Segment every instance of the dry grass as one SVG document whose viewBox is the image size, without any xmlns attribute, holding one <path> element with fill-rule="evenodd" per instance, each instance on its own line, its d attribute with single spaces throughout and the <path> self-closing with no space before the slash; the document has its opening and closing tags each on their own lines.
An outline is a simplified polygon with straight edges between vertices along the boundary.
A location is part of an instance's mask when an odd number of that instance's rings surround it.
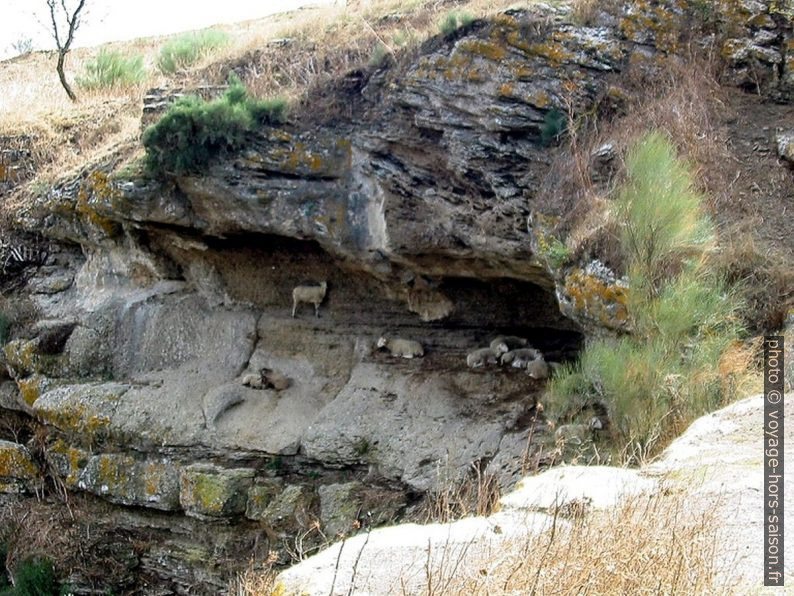
<svg viewBox="0 0 794 596">
<path fill-rule="evenodd" d="M 469 476 L 457 481 L 448 480 L 438 483 L 442 488 L 429 494 L 423 508 L 425 514 L 419 516 L 424 518 L 424 523 L 448 523 L 466 516 L 487 516 L 493 512 L 501 495 L 497 477 L 486 473 L 480 466 L 472 464 Z"/>
<path fill-rule="evenodd" d="M 602 511 L 566 506 L 550 513 L 555 517 L 548 531 L 503 545 L 487 561 L 454 555 L 461 546 L 451 547 L 450 556 L 440 558 L 441 564 L 428 567 L 425 588 L 417 593 L 429 596 L 460 596 L 472 594 L 538 594 L 557 595 L 580 594 L 617 595 L 628 594 L 730 594 L 727 586 L 717 585 L 718 573 L 727 562 L 718 559 L 719 545 L 716 538 L 717 520 L 712 508 L 696 513 L 682 494 L 631 497 L 613 509 Z M 237 578 L 229 592 L 241 596 L 266 596 L 283 593 L 283 586 L 276 585 L 273 570 L 268 567 L 261 571 L 250 565 L 248 570 Z"/>
<path fill-rule="evenodd" d="M 190 68 L 169 77 L 162 75 L 156 67 L 157 53 L 167 37 L 142 39 L 103 45 L 104 49 L 143 56 L 148 77 L 138 85 L 116 89 L 79 92 L 77 103 L 71 103 L 60 86 L 55 70 L 55 53 L 35 52 L 0 63 L 0 137 L 30 136 L 33 168 L 39 185 L 44 187 L 55 179 L 94 161 L 118 145 L 133 147 L 139 143 L 141 103 L 146 89 L 156 86 L 188 86 L 224 83 L 230 69 L 237 71 L 257 98 L 281 96 L 298 105 L 313 90 L 356 68 L 365 68 L 377 50 L 392 56 L 407 52 L 429 36 L 437 34 L 439 16 L 452 9 L 463 9 L 476 16 L 484 16 L 512 6 L 521 6 L 521 2 L 474 0 L 465 1 L 443 0 L 374 0 L 342 6 L 328 5 L 276 15 L 264 19 L 217 27 L 230 35 L 231 43 L 208 54 Z M 101 48 L 82 48 L 71 51 L 67 58 L 67 77 L 72 80 L 82 72 L 86 63 L 95 58 Z M 271 42 L 280 39 L 291 39 L 288 45 Z M 3 145 L 13 145 L 13 140 L 6 139 Z"/>
<path fill-rule="evenodd" d="M 569 143 L 550 172 L 545 188 L 545 192 L 572 196 L 563 226 L 571 232 L 572 248 L 577 254 L 591 248 L 585 242 L 600 242 L 616 228 L 606 212 L 609 202 L 606 198 L 622 180 L 619 174 L 606 185 L 597 186 L 591 180 L 590 157 L 597 148 L 607 142 L 612 144 L 618 163 L 612 165 L 617 172 L 625 171 L 623 159 L 629 146 L 647 130 L 661 131 L 674 142 L 677 151 L 692 167 L 699 190 L 708 196 L 712 210 L 730 193 L 730 177 L 735 171 L 727 146 L 727 131 L 719 125 L 718 113 L 726 108 L 715 75 L 716 67 L 708 61 L 692 58 L 686 61 L 670 60 L 658 66 L 655 78 L 649 79 L 629 72 L 625 81 L 624 98 L 618 114 L 587 114 L 569 125 Z"/>
<path fill-rule="evenodd" d="M 272 557 L 260 565 L 253 561 L 249 561 L 247 568 L 236 576 L 230 583 L 227 593 L 230 596 L 257 596 L 264 595 L 271 596 L 273 593 L 277 571 L 272 568 L 273 562 Z"/>
<path fill-rule="evenodd" d="M 722 271 L 729 281 L 736 284 L 742 289 L 745 303 L 741 312 L 751 332 L 758 333 L 774 331 L 782 328 L 794 301 L 794 268 L 779 251 L 770 248 L 756 238 L 755 234 L 761 226 L 757 221 L 743 221 L 723 231 L 721 249 L 714 259 L 715 265 Z"/>
<path fill-rule="evenodd" d="M 591 25 L 596 15 L 602 0 L 574 0 L 572 4 L 572 17 L 575 23 L 582 25 Z"/>
<path fill-rule="evenodd" d="M 714 585 L 717 569 L 716 556 L 718 545 L 715 537 L 716 519 L 709 513 L 694 516 L 688 513 L 688 504 L 683 497 L 645 496 L 628 500 L 613 510 L 574 516 L 570 526 L 559 524 L 549 531 L 508 547 L 504 556 L 491 560 L 487 567 L 460 574 L 443 594 L 561 594 L 711 594 L 726 593 Z"/>
</svg>

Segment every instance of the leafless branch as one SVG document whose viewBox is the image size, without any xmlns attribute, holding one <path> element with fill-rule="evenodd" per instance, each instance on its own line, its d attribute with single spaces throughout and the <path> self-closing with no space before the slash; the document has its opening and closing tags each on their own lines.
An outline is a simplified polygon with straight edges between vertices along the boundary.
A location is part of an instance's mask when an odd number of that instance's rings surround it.
<svg viewBox="0 0 794 596">
<path fill-rule="evenodd" d="M 70 99 L 73 101 L 77 100 L 76 96 L 68 83 L 64 72 L 65 58 L 71 47 L 75 33 L 80 25 L 80 18 L 81 12 L 84 8 L 86 0 L 79 0 L 79 1 L 74 11 L 70 12 L 66 5 L 66 0 L 60 0 L 60 8 L 63 13 L 64 18 L 67 28 L 65 40 L 63 40 L 62 30 L 59 26 L 58 7 L 55 0 L 45 0 L 49 12 L 52 30 L 52 34 L 55 40 L 58 53 L 58 61 L 56 69 L 58 73 L 60 81 Z"/>
</svg>

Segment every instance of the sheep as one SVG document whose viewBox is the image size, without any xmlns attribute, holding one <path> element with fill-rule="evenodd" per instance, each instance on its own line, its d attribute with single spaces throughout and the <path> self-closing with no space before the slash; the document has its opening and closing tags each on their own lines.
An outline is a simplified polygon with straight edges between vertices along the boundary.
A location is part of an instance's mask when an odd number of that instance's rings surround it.
<svg viewBox="0 0 794 596">
<path fill-rule="evenodd" d="M 273 389 L 277 391 L 282 391 L 286 389 L 290 386 L 290 379 L 281 373 L 268 368 L 263 368 L 257 373 L 253 373 L 247 374 L 241 379 L 241 383 L 245 386 L 255 389 Z"/>
<path fill-rule="evenodd" d="M 555 432 L 555 438 L 556 442 L 565 445 L 571 444 L 576 445 L 580 445 L 588 441 L 591 436 L 591 428 L 585 424 L 566 424 L 557 428 Z"/>
<path fill-rule="evenodd" d="M 528 362 L 526 366 L 526 373 L 532 378 L 538 380 L 543 380 L 549 378 L 549 365 L 541 358 L 539 359 Z"/>
<path fill-rule="evenodd" d="M 424 356 L 424 350 L 422 345 L 417 341 L 398 338 L 388 338 L 382 335 L 377 342 L 377 348 L 380 350 L 385 348 L 389 350 L 391 356 L 396 357 L 411 358 Z"/>
<path fill-rule="evenodd" d="M 603 430 L 604 426 L 602 421 L 596 416 L 593 416 L 587 424 L 566 424 L 558 427 L 555 433 L 555 438 L 557 442 L 564 444 L 581 444 L 592 439 L 594 431 L 598 431 Z"/>
<path fill-rule="evenodd" d="M 265 388 L 271 388 L 279 392 L 288 388 L 291 384 L 291 380 L 283 374 L 274 370 L 266 368 L 261 368 L 260 373 Z"/>
<path fill-rule="evenodd" d="M 264 384 L 263 379 L 261 374 L 254 373 L 250 373 L 243 376 L 241 380 L 241 384 L 245 386 L 249 387 L 253 389 L 264 389 Z"/>
<path fill-rule="evenodd" d="M 542 359 L 542 354 L 537 350 L 533 348 L 526 348 L 522 349 L 515 349 L 502 354 L 500 360 L 502 365 L 509 364 L 517 368 L 525 368 L 528 363 L 534 360 Z"/>
<path fill-rule="evenodd" d="M 303 302 L 313 304 L 315 308 L 315 314 L 319 319 L 319 308 L 326 295 L 327 287 L 327 282 L 323 281 L 317 286 L 298 286 L 293 289 L 293 300 L 292 317 L 295 318 L 298 305 Z"/>
<path fill-rule="evenodd" d="M 487 364 L 497 364 L 497 355 L 492 348 L 488 347 L 475 350 L 469 353 L 466 359 L 467 365 L 471 368 L 476 368 L 484 366 Z"/>
<path fill-rule="evenodd" d="M 526 339 L 514 336 L 498 336 L 489 344 L 494 353 L 498 355 L 505 353 L 509 351 L 527 346 L 528 342 Z"/>
<path fill-rule="evenodd" d="M 589 425 L 591 430 L 598 431 L 604 430 L 605 426 L 603 420 L 597 416 L 593 416 L 590 421 Z"/>
</svg>

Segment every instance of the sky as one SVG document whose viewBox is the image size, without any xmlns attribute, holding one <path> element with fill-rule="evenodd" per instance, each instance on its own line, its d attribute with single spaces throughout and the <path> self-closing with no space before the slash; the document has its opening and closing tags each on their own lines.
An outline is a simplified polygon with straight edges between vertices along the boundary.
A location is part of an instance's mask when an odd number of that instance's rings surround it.
<svg viewBox="0 0 794 596">
<path fill-rule="evenodd" d="M 222 23 L 230 23 L 254 19 L 312 4 L 330 3 L 330 0 L 86 0 L 82 22 L 72 47 L 92 46 L 108 42 L 179 32 L 202 28 Z M 31 39 L 35 50 L 56 48 L 51 32 L 44 24 L 49 22 L 49 14 L 45 0 L 0 0 L 0 60 L 16 55 L 12 45 L 20 40 Z M 77 5 L 78 0 L 64 0 L 68 9 Z"/>
</svg>

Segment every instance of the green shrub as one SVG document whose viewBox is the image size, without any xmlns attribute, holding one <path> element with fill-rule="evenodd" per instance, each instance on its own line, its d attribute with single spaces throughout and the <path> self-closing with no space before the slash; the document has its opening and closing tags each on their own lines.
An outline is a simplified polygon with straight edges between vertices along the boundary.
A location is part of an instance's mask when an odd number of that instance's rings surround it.
<svg viewBox="0 0 794 596">
<path fill-rule="evenodd" d="M 389 55 L 389 50 L 383 43 L 379 42 L 375 46 L 369 60 L 369 66 L 375 68 L 381 66 Z"/>
<path fill-rule="evenodd" d="M 59 592 L 58 584 L 52 562 L 45 558 L 31 558 L 22 562 L 14 575 L 14 587 L 0 592 L 4 596 L 57 596 Z"/>
<path fill-rule="evenodd" d="M 460 28 L 469 26 L 475 20 L 474 16 L 467 12 L 451 11 L 443 17 L 439 23 L 439 29 L 442 34 L 446 36 L 456 31 Z"/>
<path fill-rule="evenodd" d="M 209 53 L 226 45 L 229 41 L 229 36 L 225 33 L 218 30 L 209 29 L 201 31 L 183 34 L 176 37 L 165 43 L 160 50 L 157 62 L 158 68 L 165 74 L 170 74 L 190 66 Z"/>
<path fill-rule="evenodd" d="M 11 327 L 11 320 L 4 312 L 0 311 L 0 346 L 3 346 L 8 340 Z"/>
<path fill-rule="evenodd" d="M 88 62 L 85 67 L 83 76 L 77 78 L 78 85 L 85 89 L 110 88 L 118 86 L 129 86 L 139 83 L 145 79 L 146 73 L 143 64 L 143 59 L 141 55 L 126 56 L 119 52 L 104 50 L 99 51 L 95 59 Z"/>
<path fill-rule="evenodd" d="M 567 125 L 567 119 L 566 114 L 555 108 L 553 108 L 546 113 L 541 129 L 541 145 L 546 147 L 557 141 L 561 135 L 565 132 Z"/>
<path fill-rule="evenodd" d="M 145 131 L 142 139 L 146 152 L 146 167 L 152 175 L 171 174 L 180 175 L 197 171 L 208 164 L 211 158 L 221 152 L 237 150 L 243 145 L 246 135 L 260 125 L 282 122 L 286 111 L 286 103 L 283 99 L 259 100 L 251 97 L 238 78 L 231 75 L 229 88 L 222 97 L 208 102 L 196 97 L 183 98 L 174 103 L 160 120 Z"/>
<path fill-rule="evenodd" d="M 618 220 L 629 224 L 622 227 L 621 248 L 629 263 L 629 274 L 634 296 L 643 304 L 658 294 L 661 285 L 685 265 L 696 266 L 698 262 L 690 262 L 707 256 L 715 238 L 713 224 L 701 209 L 702 197 L 694 190 L 692 177 L 685 164 L 678 160 L 670 143 L 658 134 L 651 134 L 628 155 L 626 167 L 630 177 L 618 197 L 616 208 Z"/>
<path fill-rule="evenodd" d="M 737 315 L 740 304 L 737 290 L 722 279 L 709 260 L 715 232 L 711 220 L 702 212 L 703 197 L 694 190 L 692 175 L 676 155 L 669 141 L 655 132 L 641 139 L 629 153 L 626 164 L 628 178 L 614 205 L 624 227 L 619 246 L 628 265 L 629 282 L 628 307 L 633 333 L 619 338 L 597 338 L 587 344 L 577 363 L 563 367 L 550 382 L 546 402 L 552 417 L 561 421 L 572 418 L 596 403 L 608 410 L 613 438 L 627 461 L 635 462 L 657 449 L 693 419 L 732 399 L 735 386 L 720 367 L 721 358 L 734 347 L 743 330 Z"/>
<path fill-rule="evenodd" d="M 392 39 L 393 43 L 396 47 L 400 47 L 410 45 L 416 43 L 416 38 L 414 34 L 408 31 L 402 30 L 393 34 Z"/>
<path fill-rule="evenodd" d="M 555 237 L 551 237 L 547 248 L 543 256 L 547 259 L 547 261 L 552 268 L 559 269 L 567 262 L 570 257 L 570 252 L 565 244 Z"/>
</svg>

